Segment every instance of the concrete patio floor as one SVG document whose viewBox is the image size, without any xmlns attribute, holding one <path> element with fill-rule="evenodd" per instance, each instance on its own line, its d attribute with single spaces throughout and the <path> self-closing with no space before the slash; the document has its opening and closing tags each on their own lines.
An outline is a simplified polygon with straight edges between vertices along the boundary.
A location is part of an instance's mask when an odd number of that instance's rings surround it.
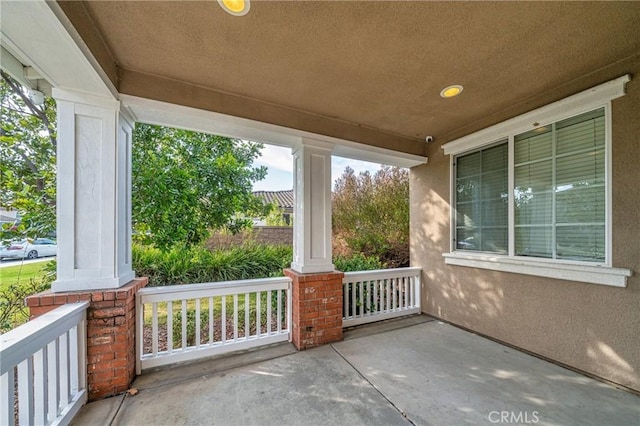
<svg viewBox="0 0 640 426">
<path fill-rule="evenodd" d="M 359 328 L 347 333 L 343 342 L 297 353 L 289 343 L 141 375 L 133 385 L 139 392 L 136 396 L 122 395 L 86 405 L 72 424 L 79 425 L 394 425 L 530 424 L 551 425 L 640 425 L 640 397 L 618 389 L 492 341 L 424 316 L 413 317 Z"/>
</svg>

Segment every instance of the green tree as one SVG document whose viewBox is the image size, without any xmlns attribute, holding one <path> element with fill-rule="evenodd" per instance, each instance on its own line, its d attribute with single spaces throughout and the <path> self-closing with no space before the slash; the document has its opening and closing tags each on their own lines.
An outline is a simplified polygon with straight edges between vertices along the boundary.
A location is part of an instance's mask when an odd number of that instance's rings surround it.
<svg viewBox="0 0 640 426">
<path fill-rule="evenodd" d="M 408 266 L 409 262 L 409 173 L 407 169 L 385 166 L 372 176 L 368 171 L 356 175 L 352 169 L 347 167 L 340 178 L 336 182 L 332 200 L 332 219 L 334 236 L 345 241 L 352 251 L 379 258 L 388 267 Z"/>
<path fill-rule="evenodd" d="M 0 90 L 1 99 L 0 122 L 0 179 L 1 183 L 0 202 L 1 206 L 15 209 L 20 212 L 22 223 L 16 231 L 5 225 L 3 235 L 9 237 L 16 233 L 33 237 L 47 234 L 55 229 L 56 178 L 56 106 L 53 98 L 45 97 L 44 105 L 36 105 L 28 97 L 26 89 L 5 73 L 1 71 Z"/>
<path fill-rule="evenodd" d="M 144 124 L 137 124 L 134 132 L 132 156 L 132 197 L 134 230 L 139 238 L 146 239 L 160 249 L 167 249 L 176 245 L 194 246 L 208 237 L 212 228 L 228 227 L 233 233 L 251 224 L 250 216 L 265 214 L 262 202 L 252 194 L 252 184 L 266 176 L 266 167 L 252 167 L 253 162 L 260 154 L 261 144 L 183 130 Z"/>
<path fill-rule="evenodd" d="M 277 204 L 273 203 L 265 206 L 267 213 L 265 218 L 265 222 L 267 226 L 278 226 L 276 227 L 293 226 L 287 223 L 284 217 L 284 209 L 280 207 Z"/>
</svg>

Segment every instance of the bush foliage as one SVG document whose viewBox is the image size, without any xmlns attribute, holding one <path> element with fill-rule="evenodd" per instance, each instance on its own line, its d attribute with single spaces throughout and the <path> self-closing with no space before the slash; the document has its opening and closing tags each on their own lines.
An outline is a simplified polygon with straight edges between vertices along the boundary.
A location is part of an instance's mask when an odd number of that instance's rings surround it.
<svg viewBox="0 0 640 426">
<path fill-rule="evenodd" d="M 149 246 L 133 245 L 133 267 L 138 276 L 149 276 L 149 286 L 158 286 L 249 279 L 283 276 L 283 270 L 289 267 L 292 259 L 292 248 L 288 246 L 280 246 L 253 244 L 246 244 L 242 246 L 228 249 L 211 251 L 203 247 L 181 248 L 175 247 L 167 251 L 163 251 Z M 336 256 L 334 262 L 336 269 L 344 272 L 362 270 L 380 269 L 384 265 L 376 258 L 358 254 L 350 257 Z"/>
<path fill-rule="evenodd" d="M 336 240 L 346 242 L 347 249 L 345 254 L 358 253 L 378 258 L 387 268 L 409 266 L 409 173 L 407 169 L 386 166 L 382 168 L 372 176 L 368 171 L 358 175 L 348 166 L 336 183 L 332 201 L 333 234 Z"/>
<path fill-rule="evenodd" d="M 292 254 L 292 247 L 247 244 L 243 246 L 222 250 L 211 251 L 201 247 L 175 247 L 166 251 L 147 246 L 134 245 L 132 254 L 133 258 L 133 267 L 139 276 L 149 276 L 149 286 L 156 286 L 261 278 L 282 276 L 282 270 L 290 265 Z"/>
<path fill-rule="evenodd" d="M 53 280 L 55 279 L 55 274 L 50 274 L 50 269 L 55 267 L 55 263 L 50 267 L 50 262 L 45 273 L 41 276 L 26 280 L 18 281 L 7 286 L 0 287 L 0 334 L 4 333 L 25 323 L 29 318 L 29 311 L 25 304 L 26 297 L 49 289 Z"/>
<path fill-rule="evenodd" d="M 341 255 L 334 257 L 333 262 L 336 268 L 336 270 L 344 272 L 360 271 L 380 269 L 384 269 L 384 266 L 380 260 L 374 256 L 366 256 L 360 253 L 355 253 L 351 256 L 343 256 Z"/>
</svg>

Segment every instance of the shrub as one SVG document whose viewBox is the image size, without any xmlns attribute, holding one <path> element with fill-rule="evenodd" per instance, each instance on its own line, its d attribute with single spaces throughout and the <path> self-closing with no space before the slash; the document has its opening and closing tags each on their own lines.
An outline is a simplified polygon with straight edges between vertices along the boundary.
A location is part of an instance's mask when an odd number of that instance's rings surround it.
<svg viewBox="0 0 640 426">
<path fill-rule="evenodd" d="M 347 167 L 342 175 L 336 182 L 332 200 L 332 223 L 336 253 L 348 254 L 352 252 L 377 257 L 388 268 L 409 266 L 409 170 L 400 168 L 385 166 L 373 175 L 367 172 L 356 175 L 353 169 Z"/>
<path fill-rule="evenodd" d="M 359 271 L 380 269 L 385 268 L 383 264 L 376 256 L 366 256 L 360 253 L 356 253 L 351 256 L 336 256 L 334 259 L 334 264 L 337 270 L 344 272 Z"/>
<path fill-rule="evenodd" d="M 50 288 L 51 281 L 44 278 L 33 278 L 26 282 L 11 284 L 0 289 L 0 334 L 8 331 L 19 326 L 28 321 L 29 317 L 28 309 L 25 304 L 25 298 L 33 294 L 41 292 Z"/>
<path fill-rule="evenodd" d="M 133 248 L 133 268 L 139 275 L 149 277 L 149 286 L 155 286 L 236 280 L 283 276 L 283 269 L 289 266 L 292 258 L 292 248 L 287 246 L 275 246 L 251 244 L 241 246 L 225 250 L 210 251 L 201 247 L 188 248 L 180 247 L 175 247 L 167 251 L 162 251 L 152 247 L 136 245 Z"/>
</svg>

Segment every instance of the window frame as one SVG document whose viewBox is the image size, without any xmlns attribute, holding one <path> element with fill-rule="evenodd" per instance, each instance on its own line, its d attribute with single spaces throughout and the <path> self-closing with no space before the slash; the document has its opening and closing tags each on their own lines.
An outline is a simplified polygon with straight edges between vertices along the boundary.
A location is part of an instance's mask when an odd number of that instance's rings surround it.
<svg viewBox="0 0 640 426">
<path fill-rule="evenodd" d="M 473 253 L 486 254 L 500 256 L 510 255 L 510 242 L 511 222 L 510 218 L 511 200 L 511 194 L 509 194 L 507 208 L 507 246 L 506 248 L 507 254 L 480 250 L 475 251 L 469 250 L 461 250 L 457 249 L 457 209 L 457 160 L 459 157 L 469 155 L 505 144 L 507 144 L 507 157 L 510 158 L 509 145 L 507 138 L 503 138 L 495 142 L 478 148 L 471 151 L 458 154 L 451 157 L 451 189 L 451 204 L 452 208 L 451 221 L 451 246 L 450 248 L 452 252 Z M 507 190 L 509 190 L 510 180 L 510 175 L 508 169 L 507 171 Z M 509 168 L 509 161 L 507 161 L 507 169 Z M 479 225 L 484 228 L 486 225 Z"/>
<path fill-rule="evenodd" d="M 625 84 L 630 80 L 629 74 L 621 77 L 472 134 L 446 144 L 442 146 L 445 154 L 450 156 L 450 252 L 443 254 L 446 263 L 451 265 L 466 266 L 598 284 L 626 287 L 626 278 L 631 275 L 631 270 L 612 267 L 612 136 L 611 101 L 624 95 Z M 605 124 L 605 262 L 599 262 L 547 258 L 515 255 L 515 168 L 514 141 L 516 135 L 588 112 L 604 107 Z M 508 143 L 508 243 L 507 254 L 465 250 L 458 250 L 456 242 L 457 219 L 456 202 L 456 171 L 455 162 L 458 157 L 473 153 L 504 142 Z"/>
</svg>

